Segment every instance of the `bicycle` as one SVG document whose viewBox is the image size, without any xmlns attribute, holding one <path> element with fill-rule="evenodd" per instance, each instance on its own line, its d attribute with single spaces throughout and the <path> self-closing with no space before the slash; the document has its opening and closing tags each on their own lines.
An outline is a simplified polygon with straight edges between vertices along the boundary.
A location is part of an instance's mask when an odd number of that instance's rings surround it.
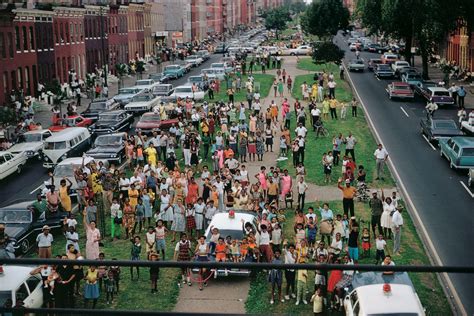
<svg viewBox="0 0 474 316">
<path fill-rule="evenodd" d="M 316 137 L 317 137 L 321 135 L 323 137 L 327 137 L 329 134 L 329 132 L 327 128 L 326 128 L 322 125 L 318 126 L 316 128 L 315 134 L 316 132 Z"/>
</svg>

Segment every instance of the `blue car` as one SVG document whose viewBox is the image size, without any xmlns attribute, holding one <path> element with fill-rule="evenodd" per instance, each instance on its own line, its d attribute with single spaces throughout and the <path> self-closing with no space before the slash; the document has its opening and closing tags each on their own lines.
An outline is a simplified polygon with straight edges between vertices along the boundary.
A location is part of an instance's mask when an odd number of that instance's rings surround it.
<svg viewBox="0 0 474 316">
<path fill-rule="evenodd" d="M 179 65 L 175 65 L 170 65 L 165 67 L 163 73 L 171 78 L 176 79 L 177 79 L 184 76 L 185 72 L 185 68 Z"/>
</svg>

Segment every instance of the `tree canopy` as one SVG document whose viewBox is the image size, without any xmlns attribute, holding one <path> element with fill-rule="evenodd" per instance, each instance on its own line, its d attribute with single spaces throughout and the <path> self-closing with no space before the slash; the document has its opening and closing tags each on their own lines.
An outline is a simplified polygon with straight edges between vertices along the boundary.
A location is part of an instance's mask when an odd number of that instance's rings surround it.
<svg viewBox="0 0 474 316">
<path fill-rule="evenodd" d="M 328 39 L 333 36 L 336 35 L 338 30 L 345 29 L 348 27 L 350 14 L 347 8 L 344 7 L 341 0 L 314 0 L 301 17 L 301 24 L 304 32 L 317 36 L 322 39 Z"/>
<path fill-rule="evenodd" d="M 332 42 L 328 41 L 326 42 L 321 42 L 314 45 L 312 57 L 314 63 L 319 64 L 333 63 L 340 64 L 341 60 L 343 59 L 345 54 L 343 50 L 341 49 L 335 44 Z"/>
<path fill-rule="evenodd" d="M 286 7 L 280 7 L 264 12 L 262 16 L 265 20 L 265 27 L 268 29 L 272 29 L 276 31 L 276 36 L 278 39 L 278 32 L 283 30 L 286 29 L 287 23 L 287 22 L 291 21 L 290 13 Z"/>
</svg>

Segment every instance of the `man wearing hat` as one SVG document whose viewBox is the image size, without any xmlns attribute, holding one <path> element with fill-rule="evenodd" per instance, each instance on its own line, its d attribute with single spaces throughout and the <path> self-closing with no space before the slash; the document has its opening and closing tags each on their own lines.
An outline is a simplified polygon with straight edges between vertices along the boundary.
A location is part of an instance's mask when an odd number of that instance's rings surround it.
<svg viewBox="0 0 474 316">
<path fill-rule="evenodd" d="M 401 205 L 398 205 L 395 211 L 392 216 L 392 222 L 393 244 L 393 254 L 395 254 L 400 255 L 400 251 L 401 229 L 403 225 L 403 218 L 401 214 L 402 210 L 403 209 Z"/>
<path fill-rule="evenodd" d="M 0 258 L 8 258 L 13 257 L 14 259 L 14 254 L 12 257 L 12 252 L 7 248 L 10 241 L 9 237 L 5 232 L 5 224 L 1 223 L 0 224 Z"/>
<path fill-rule="evenodd" d="M 36 241 L 37 242 L 39 258 L 51 258 L 52 256 L 51 245 L 52 247 L 53 237 L 51 233 L 50 235 L 50 228 L 48 225 L 44 225 L 42 229 L 42 233 L 38 234 Z"/>
<path fill-rule="evenodd" d="M 345 180 L 345 184 L 344 188 L 341 184 L 343 180 L 340 178 L 338 181 L 338 188 L 342 191 L 343 195 L 343 204 L 344 214 L 348 215 L 349 211 L 351 217 L 354 216 L 354 198 L 356 194 L 357 190 L 356 191 L 355 187 L 351 186 L 351 182 L 349 178 Z"/>
</svg>

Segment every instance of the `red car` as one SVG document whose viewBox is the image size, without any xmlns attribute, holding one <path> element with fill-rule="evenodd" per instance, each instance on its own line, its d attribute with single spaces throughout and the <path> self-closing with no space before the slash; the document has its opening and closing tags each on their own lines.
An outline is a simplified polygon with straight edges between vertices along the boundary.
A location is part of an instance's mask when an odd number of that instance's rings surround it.
<svg viewBox="0 0 474 316">
<path fill-rule="evenodd" d="M 393 82 L 389 84 L 388 85 L 386 90 L 387 92 L 390 100 L 391 99 L 395 98 L 404 99 L 414 99 L 414 92 L 413 90 L 408 83 L 402 82 Z"/>
<path fill-rule="evenodd" d="M 61 119 L 57 119 L 54 123 L 49 129 L 53 132 L 58 132 L 65 129 L 69 127 L 88 127 L 93 124 L 93 120 L 79 115 L 74 115 Z"/>
<path fill-rule="evenodd" d="M 154 131 L 159 130 L 168 130 L 173 124 L 177 126 L 179 121 L 177 118 L 173 119 L 163 120 L 160 119 L 160 114 L 152 112 L 147 112 L 142 115 L 135 128 L 137 132 L 141 132 L 144 134 L 150 134 Z"/>
</svg>

